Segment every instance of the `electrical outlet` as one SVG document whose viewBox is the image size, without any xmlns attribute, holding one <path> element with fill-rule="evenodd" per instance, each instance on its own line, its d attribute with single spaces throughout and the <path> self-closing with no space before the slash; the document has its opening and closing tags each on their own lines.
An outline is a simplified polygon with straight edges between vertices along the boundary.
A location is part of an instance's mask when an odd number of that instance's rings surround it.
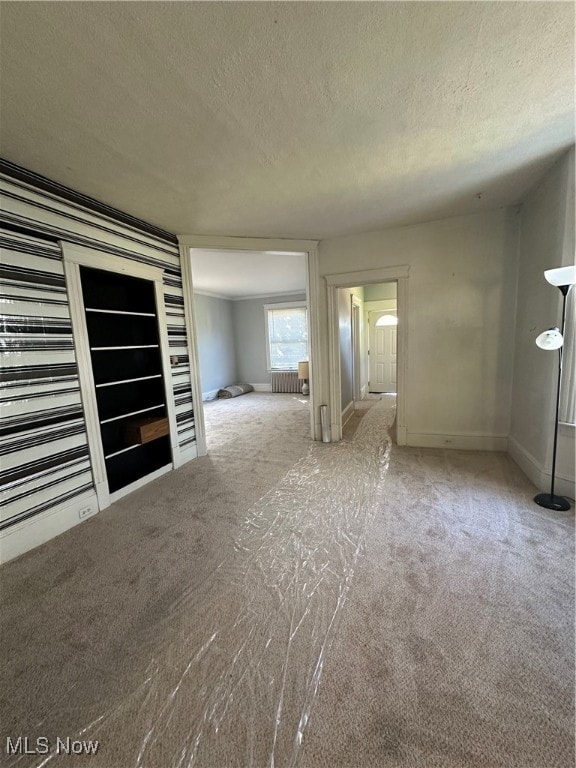
<svg viewBox="0 0 576 768">
<path fill-rule="evenodd" d="M 79 510 L 79 517 L 81 520 L 94 514 L 96 511 L 94 507 L 89 506 Z"/>
</svg>

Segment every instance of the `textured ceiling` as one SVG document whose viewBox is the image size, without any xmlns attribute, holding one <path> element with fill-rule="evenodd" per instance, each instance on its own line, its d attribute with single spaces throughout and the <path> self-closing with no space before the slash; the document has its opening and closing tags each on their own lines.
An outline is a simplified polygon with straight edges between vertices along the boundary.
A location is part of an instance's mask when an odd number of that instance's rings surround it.
<svg viewBox="0 0 576 768">
<path fill-rule="evenodd" d="M 535 2 L 254 2 L 1 2 L 2 155 L 8 159 L 175 233 L 321 238 L 475 211 L 516 202 L 574 139 L 573 3 Z"/>
<path fill-rule="evenodd" d="M 268 296 L 276 294 L 306 291 L 306 256 L 302 253 L 283 254 L 266 251 L 259 252 L 227 250 L 223 251 L 208 249 L 191 249 L 192 273 L 195 291 L 216 294 L 225 298 L 236 299 L 257 296 Z"/>
</svg>

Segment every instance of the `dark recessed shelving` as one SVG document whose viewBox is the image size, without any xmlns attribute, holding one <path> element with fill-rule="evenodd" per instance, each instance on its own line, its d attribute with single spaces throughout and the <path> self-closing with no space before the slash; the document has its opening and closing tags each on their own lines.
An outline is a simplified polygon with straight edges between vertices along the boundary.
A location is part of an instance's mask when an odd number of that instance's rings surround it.
<svg viewBox="0 0 576 768">
<path fill-rule="evenodd" d="M 171 463 L 170 435 L 158 436 L 163 430 L 151 428 L 151 442 L 141 443 L 136 441 L 134 425 L 144 418 L 154 427 L 162 421 L 166 424 L 167 409 L 154 285 L 152 281 L 140 279 L 103 270 L 81 267 L 80 271 L 86 315 L 86 321 L 101 434 L 110 492 L 114 492 Z"/>
<path fill-rule="evenodd" d="M 165 436 L 149 443 L 136 446 L 131 450 L 121 453 L 106 459 L 106 465 L 110 492 L 112 493 L 171 463 L 169 437 Z"/>
<path fill-rule="evenodd" d="M 130 355 L 124 350 L 100 350 L 91 354 L 94 378 L 96 385 L 113 382 L 159 375 L 162 375 L 162 366 L 159 347 L 150 347 L 130 350 Z"/>
</svg>

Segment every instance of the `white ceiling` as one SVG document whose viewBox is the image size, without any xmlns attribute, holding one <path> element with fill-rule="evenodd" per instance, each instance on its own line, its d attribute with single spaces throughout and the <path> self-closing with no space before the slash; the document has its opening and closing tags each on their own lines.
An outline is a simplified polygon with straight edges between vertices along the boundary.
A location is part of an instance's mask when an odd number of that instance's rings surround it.
<svg viewBox="0 0 576 768">
<path fill-rule="evenodd" d="M 3 2 L 1 10 L 2 154 L 6 158 L 175 233 L 322 238 L 470 212 L 515 203 L 574 139 L 574 3 L 558 2 Z"/>
<path fill-rule="evenodd" d="M 191 249 L 193 285 L 196 292 L 207 293 L 230 299 L 246 298 L 256 296 L 268 296 L 306 291 L 306 255 L 302 253 L 283 254 L 275 252 L 236 251 L 232 250 L 222 251 L 207 249 Z"/>
</svg>

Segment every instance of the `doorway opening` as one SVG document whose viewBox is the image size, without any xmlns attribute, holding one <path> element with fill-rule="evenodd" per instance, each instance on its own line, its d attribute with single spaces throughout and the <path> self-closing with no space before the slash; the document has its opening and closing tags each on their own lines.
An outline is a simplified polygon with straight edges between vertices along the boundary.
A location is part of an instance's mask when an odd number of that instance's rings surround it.
<svg viewBox="0 0 576 768">
<path fill-rule="evenodd" d="M 244 384 L 256 393 L 285 392 L 300 399 L 313 412 L 313 394 L 302 395 L 303 382 L 299 377 L 306 363 L 312 368 L 309 310 L 309 252 L 302 250 L 265 249 L 267 242 L 260 250 L 255 240 L 254 247 L 235 247 L 185 247 L 194 340 L 194 352 L 191 364 L 196 379 L 195 404 L 197 439 L 200 456 L 207 452 L 207 429 L 220 434 L 222 425 L 215 426 L 213 413 L 210 419 L 205 418 L 205 408 L 227 388 L 237 395 L 235 385 Z M 230 402 L 229 414 L 234 414 L 234 402 Z M 313 420 L 310 416 L 310 428 L 314 438 Z M 279 368 L 288 372 L 280 375 Z M 216 413 L 223 410 L 211 408 Z"/>
<path fill-rule="evenodd" d="M 366 336 L 367 342 L 367 361 L 368 377 L 367 388 L 369 393 L 376 394 L 397 394 L 397 328 L 398 324 L 397 303 L 397 282 L 393 282 L 370 285 L 364 289 L 364 307 L 367 330 Z"/>
<path fill-rule="evenodd" d="M 408 267 L 397 267 L 327 276 L 328 300 L 330 383 L 330 408 L 332 440 L 341 440 L 343 427 L 354 412 L 357 403 L 365 398 L 386 395 L 396 398 L 397 408 L 396 431 L 398 444 L 405 444 L 406 435 L 405 380 L 407 326 Z"/>
</svg>

